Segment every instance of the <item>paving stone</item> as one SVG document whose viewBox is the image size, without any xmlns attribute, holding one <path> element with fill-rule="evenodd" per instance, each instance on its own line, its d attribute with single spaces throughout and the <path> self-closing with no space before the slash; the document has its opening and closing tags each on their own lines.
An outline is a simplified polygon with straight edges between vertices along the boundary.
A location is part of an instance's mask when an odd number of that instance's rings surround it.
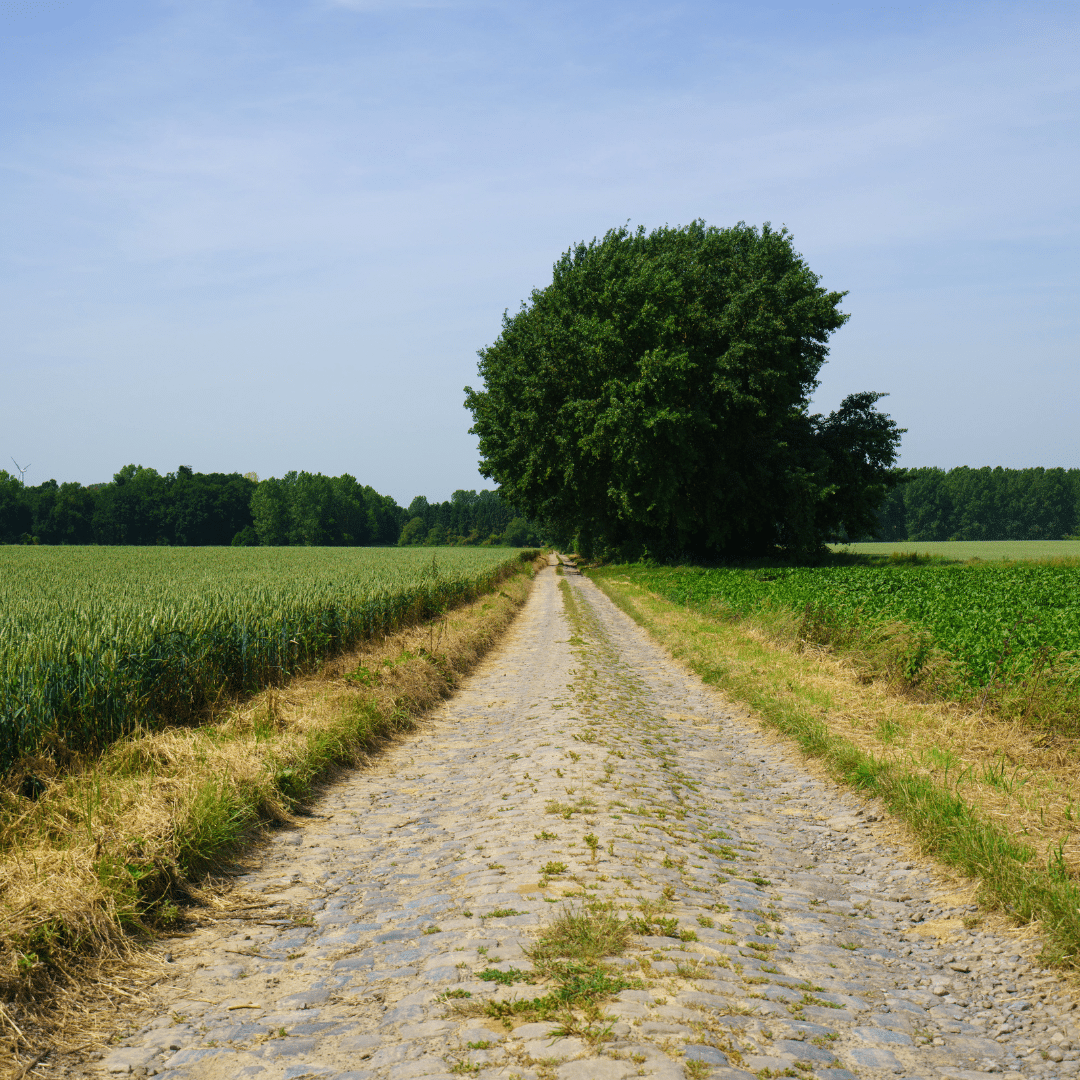
<svg viewBox="0 0 1080 1080">
<path fill-rule="evenodd" d="M 100 1066 L 105 1072 L 112 1074 L 126 1074 L 137 1068 L 145 1066 L 161 1052 L 157 1047 L 140 1047 L 136 1048 L 122 1048 L 112 1052 L 102 1059 Z"/>
<path fill-rule="evenodd" d="M 659 1036 L 693 1036 L 692 1028 L 682 1025 L 657 1021 L 645 1021 L 640 1024 L 638 1029 L 644 1034 Z"/>
<path fill-rule="evenodd" d="M 371 1068 L 379 1068 L 401 1062 L 408 1058 L 413 1050 L 411 1044 L 400 1043 L 385 1045 L 371 1055 L 367 1063 Z"/>
<path fill-rule="evenodd" d="M 371 1034 L 362 1034 L 342 1039 L 338 1044 L 338 1050 L 347 1053 L 356 1053 L 373 1052 L 376 1047 L 382 1045 L 383 1041 L 382 1036 Z"/>
<path fill-rule="evenodd" d="M 289 1037 L 271 1040 L 260 1047 L 260 1055 L 267 1060 L 305 1056 L 309 1058 L 316 1048 L 316 1040 L 312 1038 L 300 1037 L 296 1038 Z"/>
<path fill-rule="evenodd" d="M 857 1066 L 867 1068 L 890 1069 L 902 1069 L 901 1063 L 894 1053 L 888 1050 L 866 1047 L 857 1047 L 846 1050 L 843 1056 L 847 1057 Z"/>
<path fill-rule="evenodd" d="M 180 1068 L 189 1068 L 199 1063 L 205 1064 L 210 1060 L 225 1056 L 234 1057 L 234 1052 L 213 1048 L 185 1048 L 163 1062 L 163 1068 L 174 1070 Z"/>
<path fill-rule="evenodd" d="M 820 1048 L 812 1043 L 793 1040 L 775 1040 L 774 1049 L 781 1054 L 790 1055 L 800 1061 L 809 1061 L 827 1063 L 835 1060 L 835 1053 Z"/>
<path fill-rule="evenodd" d="M 390 1080 L 412 1080 L 417 1077 L 438 1078 L 438 1080 L 453 1080 L 453 1075 L 448 1069 L 444 1062 L 437 1060 L 416 1061 L 392 1067 L 387 1074 Z"/>
<path fill-rule="evenodd" d="M 782 1057 L 776 1055 L 754 1054 L 743 1054 L 743 1064 L 754 1073 L 759 1073 L 764 1069 L 782 1073 L 787 1069 L 792 1067 L 794 1059 L 789 1056 Z"/>
<path fill-rule="evenodd" d="M 949 1078 L 949 1080 L 1003 1080 L 1003 1074 L 999 1072 L 990 1072 L 975 1070 L 971 1070 L 948 1068 L 943 1068 L 939 1070 L 941 1076 Z"/>
<path fill-rule="evenodd" d="M 531 1039 L 524 1042 L 523 1051 L 527 1056 L 537 1059 L 563 1059 L 575 1057 L 585 1052 L 587 1044 L 575 1037 Z"/>
<path fill-rule="evenodd" d="M 512 1035 L 514 1039 L 534 1039 L 552 1035 L 560 1029 L 557 1023 L 542 1022 L 521 1025 L 513 1030 Z"/>
<path fill-rule="evenodd" d="M 884 1028 L 856 1026 L 852 1029 L 852 1033 L 867 1043 L 874 1046 L 897 1045 L 912 1045 L 911 1038 L 906 1034 L 889 1030 Z"/>
<path fill-rule="evenodd" d="M 279 1000 L 277 1004 L 279 1008 L 285 1009 L 306 1008 L 311 1005 L 320 1005 L 326 1002 L 330 996 L 330 991 L 325 989 L 312 990 L 288 996 Z"/>
<path fill-rule="evenodd" d="M 716 1065 L 729 1065 L 729 1060 L 726 1054 L 712 1046 L 697 1044 L 690 1044 L 685 1049 L 685 1057 L 690 1060 L 695 1060 Z"/>
<path fill-rule="evenodd" d="M 626 1062 L 606 1058 L 592 1059 L 562 1063 L 556 1070 L 557 1080 L 622 1080 L 637 1074 L 637 1067 Z"/>
</svg>

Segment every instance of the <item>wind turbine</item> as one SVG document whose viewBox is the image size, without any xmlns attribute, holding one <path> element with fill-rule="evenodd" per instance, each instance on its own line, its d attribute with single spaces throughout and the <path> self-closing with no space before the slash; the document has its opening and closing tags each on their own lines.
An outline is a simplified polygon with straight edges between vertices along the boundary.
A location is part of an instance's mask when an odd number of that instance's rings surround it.
<svg viewBox="0 0 1080 1080">
<path fill-rule="evenodd" d="M 12 457 L 11 459 L 15 465 L 16 469 L 19 470 L 21 482 L 25 485 L 25 474 L 31 466 L 30 462 L 26 467 L 19 466 L 18 462 Z"/>
</svg>

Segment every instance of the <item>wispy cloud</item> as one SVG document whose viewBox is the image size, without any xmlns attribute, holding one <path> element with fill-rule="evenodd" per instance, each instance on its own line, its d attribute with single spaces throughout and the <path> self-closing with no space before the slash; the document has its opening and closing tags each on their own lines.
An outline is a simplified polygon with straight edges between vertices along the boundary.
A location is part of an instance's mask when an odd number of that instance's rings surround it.
<svg viewBox="0 0 1080 1080">
<path fill-rule="evenodd" d="M 5 230 L 3 374 L 21 398 L 0 408 L 0 421 L 25 440 L 54 427 L 64 475 L 106 475 L 145 441 L 175 456 L 196 413 L 205 418 L 205 453 L 269 472 L 299 465 L 369 476 L 404 497 L 467 484 L 476 457 L 457 399 L 473 372 L 473 351 L 497 334 L 499 314 L 541 284 L 559 250 L 621 222 L 784 221 L 829 286 L 851 289 L 852 324 L 838 335 L 821 400 L 855 388 L 889 389 L 914 462 L 952 463 L 960 453 L 1008 464 L 1075 453 L 1068 425 L 988 426 L 986 415 L 1080 397 L 1080 376 L 1061 369 L 1052 392 L 1030 380 L 1004 386 L 1018 347 L 1040 326 L 1039 355 L 1055 365 L 1076 340 L 1078 181 L 1075 21 L 1031 18 L 1017 9 L 938 5 L 880 14 L 858 5 L 755 7 L 716 4 L 310 3 L 224 1 L 127 9 L 78 36 L 41 35 L 38 60 L 9 76 L 0 111 L 0 226 Z M 961 387 L 977 367 L 989 398 L 973 413 Z M 93 427 L 83 427 L 88 384 L 102 395 Z M 72 389 L 44 387 L 60 364 Z M 419 434 L 399 453 L 402 418 Z M 113 398 L 128 410 L 120 424 L 107 423 Z M 316 417 L 317 439 L 289 419 Z M 953 388 L 942 372 L 963 372 Z"/>
</svg>

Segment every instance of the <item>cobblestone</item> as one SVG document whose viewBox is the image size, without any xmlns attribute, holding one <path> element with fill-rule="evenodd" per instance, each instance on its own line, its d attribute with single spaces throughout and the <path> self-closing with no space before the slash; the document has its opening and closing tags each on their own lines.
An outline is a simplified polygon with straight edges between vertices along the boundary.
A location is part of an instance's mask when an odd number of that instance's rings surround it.
<svg viewBox="0 0 1080 1080">
<path fill-rule="evenodd" d="M 1080 1017 L 1033 958 L 985 932 L 946 945 L 911 933 L 918 921 L 950 913 L 935 898 L 933 871 L 879 840 L 859 802 L 807 774 L 795 757 L 728 714 L 710 690 L 683 671 L 584 578 L 549 568 L 538 575 L 533 595 L 501 647 L 419 733 L 390 750 L 380 762 L 331 786 L 302 827 L 281 832 L 240 886 L 308 913 L 310 924 L 236 919 L 172 944 L 176 977 L 156 989 L 156 1010 L 133 1018 L 130 1037 L 82 1070 L 96 1076 L 136 1073 L 171 1080 L 302 1080 L 404 1080 L 475 1075 L 487 1080 L 620 1080 L 629 1076 L 747 1080 L 754 1071 L 839 1080 L 871 1076 L 964 1080 L 1073 1077 L 1080 1068 Z M 506 1025 L 456 1007 L 535 996 L 541 989 L 483 979 L 486 968 L 526 970 L 535 932 L 566 904 L 581 906 L 590 898 L 637 913 L 643 899 L 667 919 L 610 964 L 637 985 L 607 1002 L 605 1031 L 564 1036 L 553 1023 Z M 565 609 L 559 586 L 570 590 L 575 614 Z"/>
</svg>

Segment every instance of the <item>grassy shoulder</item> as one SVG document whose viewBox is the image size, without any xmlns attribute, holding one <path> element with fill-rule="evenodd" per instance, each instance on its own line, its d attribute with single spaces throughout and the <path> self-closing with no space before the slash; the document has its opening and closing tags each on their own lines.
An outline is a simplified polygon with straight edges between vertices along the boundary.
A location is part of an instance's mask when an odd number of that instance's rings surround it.
<svg viewBox="0 0 1080 1080">
<path fill-rule="evenodd" d="M 591 570 L 588 575 L 613 601 L 650 632 L 678 659 L 765 725 L 795 740 L 805 754 L 818 758 L 835 778 L 882 800 L 928 854 L 980 881 L 981 902 L 1025 922 L 1038 922 L 1052 960 L 1080 967 L 1080 773 L 1074 744 L 955 703 L 917 701 L 898 693 L 888 677 L 873 678 L 856 655 L 839 654 L 799 638 L 797 618 L 770 611 L 741 618 L 713 615 L 670 603 L 636 582 L 634 566 L 613 566 Z"/>
<path fill-rule="evenodd" d="M 45 776 L 44 789 L 29 799 L 14 781 L 0 791 L 0 1031 L 18 1029 L 15 1016 L 38 1002 L 49 1003 L 111 961 L 129 956 L 139 937 L 178 922 L 184 902 L 199 898 L 201 879 L 257 836 L 260 826 L 286 820 L 337 769 L 360 764 L 414 724 L 420 715 L 444 698 L 501 636 L 527 598 L 537 563 L 518 563 L 485 596 L 327 662 L 318 673 L 247 699 L 224 704 L 206 724 L 128 735 L 82 766 L 50 774 L 48 761 L 35 763 L 35 775 Z"/>
<path fill-rule="evenodd" d="M 917 557 L 881 561 L 837 557 L 818 566 L 771 564 L 706 568 L 691 566 L 634 568 L 634 582 L 675 603 L 721 619 L 740 618 L 782 629 L 787 636 L 856 659 L 867 679 L 882 679 L 921 700 L 949 700 L 1007 720 L 1016 720 L 1053 738 L 1080 739 L 1080 575 L 1075 565 L 1059 562 L 971 562 L 949 566 Z"/>
</svg>

